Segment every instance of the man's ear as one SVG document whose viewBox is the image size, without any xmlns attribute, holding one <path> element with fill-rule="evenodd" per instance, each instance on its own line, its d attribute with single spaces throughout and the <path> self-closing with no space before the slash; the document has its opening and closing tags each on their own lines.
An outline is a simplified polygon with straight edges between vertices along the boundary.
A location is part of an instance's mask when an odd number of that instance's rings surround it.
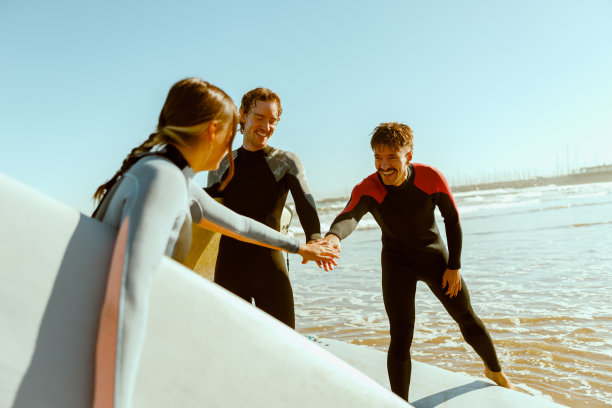
<svg viewBox="0 0 612 408">
<path fill-rule="evenodd" d="M 240 123 L 244 124 L 246 121 L 246 115 L 243 108 L 241 107 L 239 110 L 239 123 Z"/>
<path fill-rule="evenodd" d="M 413 153 L 411 149 L 407 154 L 407 161 L 409 164 L 412 160 L 412 155 Z"/>
</svg>

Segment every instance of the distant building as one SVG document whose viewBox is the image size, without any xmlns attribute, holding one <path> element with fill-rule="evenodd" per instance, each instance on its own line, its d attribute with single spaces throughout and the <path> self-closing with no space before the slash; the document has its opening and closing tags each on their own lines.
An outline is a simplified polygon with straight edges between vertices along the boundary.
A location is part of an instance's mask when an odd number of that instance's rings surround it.
<svg viewBox="0 0 612 408">
<path fill-rule="evenodd" d="M 604 173 L 608 172 L 612 172 L 612 164 L 610 165 L 604 165 L 580 168 L 576 173 L 583 174 Z"/>
</svg>

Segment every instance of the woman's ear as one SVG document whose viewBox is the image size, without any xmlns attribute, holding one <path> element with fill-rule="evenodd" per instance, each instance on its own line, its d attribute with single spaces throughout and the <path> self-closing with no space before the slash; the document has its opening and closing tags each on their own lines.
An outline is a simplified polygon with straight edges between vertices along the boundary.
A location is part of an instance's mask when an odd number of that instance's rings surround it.
<svg viewBox="0 0 612 408">
<path fill-rule="evenodd" d="M 205 131 L 205 136 L 206 140 L 210 141 L 214 140 L 217 134 L 220 129 L 219 126 L 219 122 L 216 120 L 212 120 L 206 128 Z"/>
</svg>

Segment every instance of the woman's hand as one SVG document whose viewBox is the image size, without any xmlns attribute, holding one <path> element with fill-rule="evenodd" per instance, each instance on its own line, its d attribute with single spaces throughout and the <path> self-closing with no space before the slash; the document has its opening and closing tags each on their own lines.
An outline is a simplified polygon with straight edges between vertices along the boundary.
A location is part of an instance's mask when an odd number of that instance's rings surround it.
<svg viewBox="0 0 612 408">
<path fill-rule="evenodd" d="M 461 277 L 460 272 L 457 268 L 457 270 L 446 269 L 443 275 L 441 288 L 445 288 L 448 282 L 448 289 L 446 293 L 451 298 L 455 297 L 461 289 Z"/>
<path fill-rule="evenodd" d="M 304 264 L 310 261 L 316 261 L 319 267 L 323 267 L 326 271 L 331 270 L 337 265 L 335 258 L 339 258 L 340 251 L 336 249 L 323 240 L 318 240 L 314 241 L 310 241 L 306 244 L 301 245 L 298 254 L 303 257 L 302 263 Z"/>
</svg>

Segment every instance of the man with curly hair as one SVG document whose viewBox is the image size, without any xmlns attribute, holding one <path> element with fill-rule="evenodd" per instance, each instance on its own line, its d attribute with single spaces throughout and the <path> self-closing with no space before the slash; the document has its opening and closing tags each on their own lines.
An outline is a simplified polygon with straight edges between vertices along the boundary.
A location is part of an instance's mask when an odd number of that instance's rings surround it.
<svg viewBox="0 0 612 408">
<path fill-rule="evenodd" d="M 402 123 L 390 122 L 380 124 L 374 131 L 371 139 L 376 171 L 356 186 L 346 207 L 334 220 L 325 238 L 327 242 L 340 250 L 340 240 L 345 238 L 353 231 L 364 214 L 370 212 L 382 229 L 382 251 L 381 256 L 383 297 L 386 311 L 389 318 L 391 340 L 388 352 L 387 365 L 392 391 L 402 398 L 408 400 L 411 369 L 410 349 L 412 341 L 415 317 L 414 301 L 417 281 L 425 282 L 459 326 L 464 338 L 475 350 L 484 362 L 486 376 L 501 386 L 512 388 L 511 384 L 501 369 L 492 340 L 485 327 L 472 308 L 468 291 L 459 271 L 462 235 L 458 212 L 450 190 L 444 177 L 437 169 L 423 164 L 411 163 L 413 151 L 413 134 L 410 127 Z M 437 205 L 444 219 L 448 247 L 447 251 L 435 221 L 434 210 Z"/>
<path fill-rule="evenodd" d="M 268 143 L 276 128 L 282 112 L 280 97 L 267 88 L 256 88 L 246 93 L 241 100 L 239 125 L 243 138 L 243 146 L 234 151 L 235 169 L 234 176 L 222 192 L 219 187 L 229 168 L 227 157 L 221 164 L 218 170 L 209 173 L 207 192 L 214 197 L 223 197 L 225 205 L 236 212 L 261 222 L 279 231 L 282 211 L 290 190 L 308 243 L 321 238 L 320 227 L 315 201 L 310 192 L 301 160 L 294 153 L 271 147 Z M 257 307 L 294 329 L 295 321 L 293 293 L 281 251 L 248 244 L 223 236 L 220 243 L 213 281 L 249 302 L 254 301 Z"/>
</svg>

